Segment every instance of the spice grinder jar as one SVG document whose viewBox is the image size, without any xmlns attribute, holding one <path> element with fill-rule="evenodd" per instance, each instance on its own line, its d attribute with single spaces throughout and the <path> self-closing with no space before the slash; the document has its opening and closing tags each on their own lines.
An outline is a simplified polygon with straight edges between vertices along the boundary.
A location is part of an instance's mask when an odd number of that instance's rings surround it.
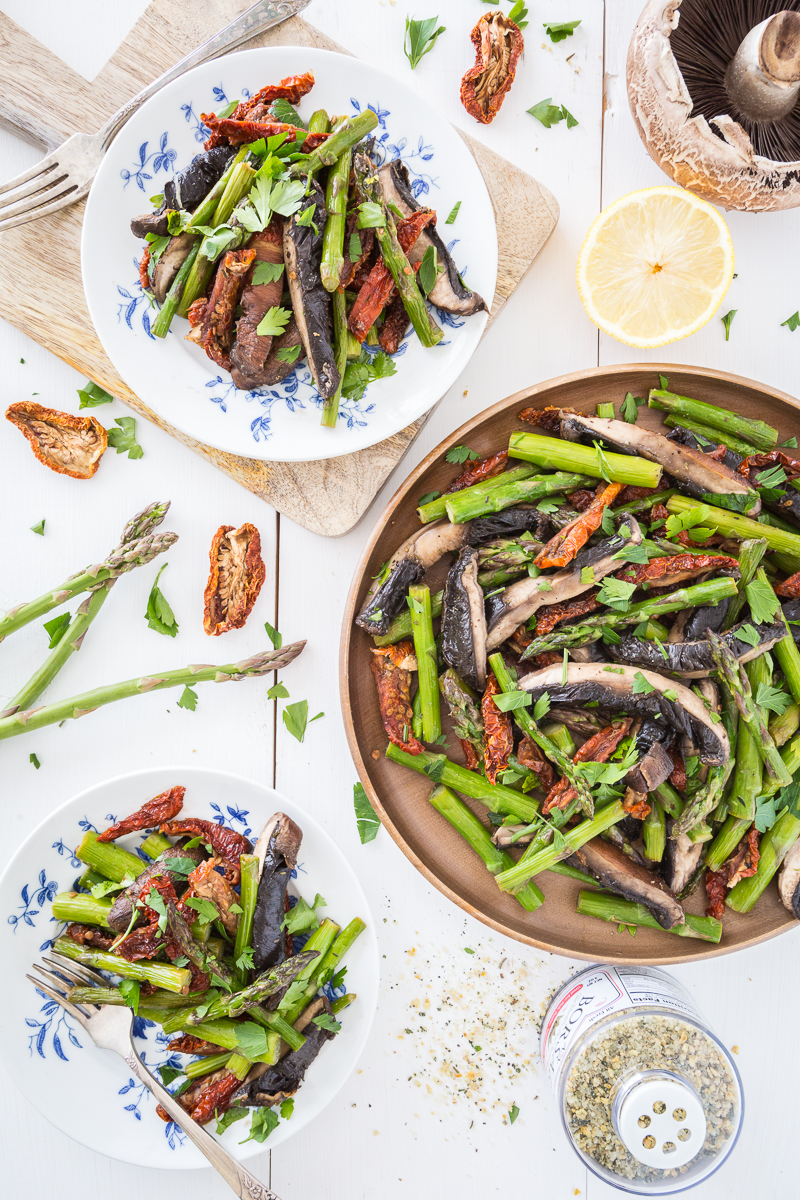
<svg viewBox="0 0 800 1200">
<path fill-rule="evenodd" d="M 738 1138 L 743 1117 L 743 1096 L 739 1074 L 729 1053 L 703 1020 L 686 990 L 668 974 L 656 968 L 594 965 L 568 980 L 553 997 L 543 1020 L 540 1047 L 546 1073 L 556 1095 L 562 1123 L 573 1148 L 592 1172 L 616 1188 L 635 1195 L 666 1196 L 688 1190 L 709 1177 L 729 1156 Z"/>
</svg>

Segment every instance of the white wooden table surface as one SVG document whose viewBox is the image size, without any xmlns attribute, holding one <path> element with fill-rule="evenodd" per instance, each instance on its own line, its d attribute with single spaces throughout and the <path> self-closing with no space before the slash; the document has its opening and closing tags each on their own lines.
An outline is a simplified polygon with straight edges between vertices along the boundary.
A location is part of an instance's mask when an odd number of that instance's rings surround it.
<svg viewBox="0 0 800 1200">
<path fill-rule="evenodd" d="M 338 704 L 337 653 L 342 607 L 359 551 L 385 502 L 415 463 L 461 421 L 529 383 L 576 369 L 635 360 L 629 349 L 600 335 L 582 312 L 573 280 L 576 254 L 590 222 L 603 205 L 629 190 L 665 181 L 640 144 L 627 106 L 624 56 L 642 0 L 531 0 L 525 53 L 513 90 L 491 128 L 475 125 L 457 101 L 460 76 L 473 59 L 468 33 L 486 7 L 477 0 L 441 0 L 415 15 L 438 15 L 448 31 L 414 73 L 401 53 L 406 6 L 394 0 L 315 0 L 305 15 L 345 46 L 402 78 L 462 127 L 539 178 L 558 196 L 562 219 L 540 258 L 357 531 L 340 540 L 325 540 L 298 529 L 155 428 L 137 422 L 145 457 L 135 462 L 109 453 L 91 484 L 61 478 L 38 465 L 17 430 L 0 420 L 0 505 L 3 533 L 0 609 L 33 595 L 112 547 L 126 518 L 154 498 L 172 498 L 168 527 L 181 534 L 162 582 L 181 625 L 174 642 L 149 630 L 142 616 L 156 567 L 142 569 L 116 587 L 102 617 L 56 684 L 55 694 L 220 654 L 230 660 L 264 647 L 263 621 L 310 642 L 303 658 L 284 675 L 292 696 L 326 712 L 299 745 L 284 729 L 261 683 L 201 689 L 196 713 L 179 710 L 169 692 L 102 709 L 84 721 L 11 741 L 2 748 L 3 847 L 9 853 L 50 810 L 84 787 L 132 769 L 169 764 L 225 768 L 275 785 L 321 821 L 349 856 L 371 898 L 382 941 L 383 988 L 371 1039 L 356 1072 L 317 1122 L 271 1156 L 267 1150 L 250 1165 L 286 1200 L 385 1200 L 412 1195 L 418 1200 L 534 1195 L 542 1200 L 613 1193 L 586 1172 L 564 1140 L 537 1058 L 534 1021 L 549 990 L 581 964 L 536 953 L 496 936 L 443 900 L 413 869 L 384 832 L 365 848 L 358 841 L 352 807 L 353 769 L 346 746 Z M 796 931 L 753 950 L 676 970 L 725 1043 L 736 1047 L 748 1102 L 743 1135 L 731 1161 L 701 1189 L 704 1200 L 761 1195 L 780 1200 L 798 1196 L 796 1105 L 800 1050 L 797 1028 L 800 941 Z M 800 285 L 792 260 L 800 213 L 757 216 L 729 214 L 739 273 L 722 310 L 739 309 L 728 344 L 720 320 L 660 353 L 664 360 L 732 370 L 795 393 L 800 339 L 780 324 L 800 306 Z M 230 1194 L 211 1170 L 161 1176 L 86 1151 L 50 1126 L 4 1077 L 0 1086 L 3 1195 L 81 1200 L 88 1195 L 198 1200 Z M 2 0 L 0 7 L 91 79 L 145 6 L 144 0 Z M 269 576 L 247 628 L 211 646 L 202 630 L 201 608 L 209 542 L 218 525 L 258 524 Z M 81 377 L 16 331 L 0 323 L 3 406 L 38 394 L 41 403 L 77 413 Z M 1 647 L 0 707 L 43 655 L 42 630 L 33 624 Z M 548 95 L 569 108 L 580 125 L 545 129 L 524 111 Z M 37 160 L 35 150 L 0 132 L 0 174 L 9 178 Z M 542 21 L 580 19 L 575 36 L 555 46 L 543 36 Z M 464 1073 L 473 1068 L 471 1093 L 459 1092 L 443 1065 L 447 1045 Z M 508 1038 L 480 1022 L 505 1010 L 510 1019 Z M 106 423 L 126 410 L 117 402 L 99 413 Z M 513 1128 L 504 1117 L 512 1103 L 521 1111 Z M 43 539 L 28 529 L 45 517 Z"/>
</svg>

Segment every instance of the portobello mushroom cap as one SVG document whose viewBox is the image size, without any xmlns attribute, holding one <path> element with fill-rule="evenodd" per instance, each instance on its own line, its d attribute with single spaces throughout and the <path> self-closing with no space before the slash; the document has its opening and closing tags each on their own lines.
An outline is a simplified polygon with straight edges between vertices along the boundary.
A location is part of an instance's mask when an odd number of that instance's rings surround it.
<svg viewBox="0 0 800 1200">
<path fill-rule="evenodd" d="M 159 258 L 153 271 L 152 280 L 153 295 L 158 304 L 163 304 L 167 294 L 179 270 L 187 258 L 196 241 L 196 236 L 190 233 L 183 233 L 171 239 L 169 244 Z"/>
<path fill-rule="evenodd" d="M 655 741 L 642 752 L 639 748 L 639 743 L 637 738 L 637 748 L 640 754 L 638 762 L 633 766 L 625 777 L 624 781 L 627 787 L 639 793 L 648 793 L 653 791 L 668 779 L 674 768 L 674 764 L 661 741 Z"/>
<path fill-rule="evenodd" d="M 255 1064 L 244 1083 L 233 1095 L 230 1105 L 240 1107 L 269 1107 L 294 1095 L 302 1082 L 306 1071 L 327 1041 L 332 1040 L 334 1033 L 317 1025 L 309 1024 L 305 1026 L 305 1041 L 300 1049 L 289 1054 L 274 1065 Z M 332 1013 L 329 1003 L 325 1000 L 320 1007 Z M 259 1071 L 259 1067 L 266 1068 Z"/>
<path fill-rule="evenodd" d="M 626 514 L 619 518 L 618 530 L 623 524 L 631 530 L 627 537 L 618 532 L 594 546 L 585 546 L 577 555 L 570 565 L 557 573 L 524 578 L 509 585 L 502 593 L 487 599 L 486 608 L 489 635 L 487 650 L 493 652 L 542 606 L 563 603 L 590 589 L 595 584 L 581 579 L 583 568 L 592 566 L 594 582 L 599 582 L 608 574 L 620 568 L 620 560 L 613 557 L 624 547 L 641 544 L 642 537 L 641 528 L 634 517 Z"/>
<path fill-rule="evenodd" d="M 709 641 L 705 638 L 692 641 L 657 643 L 622 632 L 620 642 L 607 647 L 608 653 L 617 662 L 663 671 L 689 679 L 698 679 L 709 675 L 715 668 Z M 768 651 L 785 636 L 785 625 L 779 620 L 758 627 L 750 620 L 743 620 L 720 636 L 740 663 L 746 663 Z M 738 631 L 746 627 L 756 629 L 759 640 L 755 647 L 739 636 Z"/>
<path fill-rule="evenodd" d="M 668 474 L 681 483 L 684 491 L 703 502 L 751 516 L 760 513 L 761 503 L 759 495 L 741 475 L 698 450 L 678 444 L 657 432 L 619 420 L 588 416 L 561 410 L 561 436 L 567 440 L 587 442 L 602 440 L 618 452 L 641 457 L 660 464 Z"/>
<path fill-rule="evenodd" d="M 329 399 L 335 393 L 340 381 L 334 350 L 331 342 L 332 332 L 331 297 L 322 284 L 320 270 L 323 236 L 327 215 L 323 190 L 317 180 L 308 180 L 313 206 L 312 225 L 297 224 L 297 213 L 284 223 L 283 247 L 287 278 L 294 314 L 315 383 L 322 399 Z M 307 203 L 302 212 L 309 210 Z"/>
<path fill-rule="evenodd" d="M 510 537 L 529 531 L 536 540 L 542 540 L 549 523 L 549 517 L 534 506 L 519 506 L 507 509 L 487 517 L 474 519 L 470 522 L 466 538 L 466 545 L 480 547 L 500 537 Z"/>
<path fill-rule="evenodd" d="M 198 154 L 189 166 L 165 184 L 161 209 L 131 219 L 131 232 L 138 238 L 144 238 L 149 232 L 164 237 L 168 232 L 168 215 L 170 210 L 181 210 L 192 211 L 198 207 L 221 177 L 236 152 L 235 147 L 221 146 Z"/>
<path fill-rule="evenodd" d="M 675 823 L 672 818 L 667 818 L 667 837 L 664 855 L 661 865 L 661 874 L 670 889 L 677 895 L 687 886 L 702 857 L 705 847 L 703 842 L 692 842 L 686 833 L 674 835 L 673 830 Z"/>
<path fill-rule="evenodd" d="M 441 627 L 443 659 L 471 686 L 482 692 L 486 684 L 487 632 L 483 593 L 478 582 L 478 551 L 472 547 L 465 547 L 449 573 L 445 584 Z"/>
<path fill-rule="evenodd" d="M 429 247 L 434 247 L 438 264 L 445 267 L 427 297 L 433 304 L 444 311 L 465 315 L 488 310 L 486 303 L 478 293 L 470 290 L 463 282 L 452 258 L 436 229 L 435 225 L 429 225 L 422 232 L 408 254 L 411 265 L 420 262 Z M 402 160 L 398 158 L 383 165 L 376 173 L 384 200 L 393 203 L 406 217 L 421 208 L 411 189 L 408 170 Z"/>
<path fill-rule="evenodd" d="M 372 634 L 385 634 L 393 618 L 403 607 L 409 588 L 423 577 L 426 571 L 446 553 L 459 551 L 464 544 L 468 524 L 452 524 L 445 519 L 427 526 L 411 535 L 398 549 L 370 588 L 364 606 L 356 619 L 356 625 Z"/>
<path fill-rule="evenodd" d="M 778 888 L 780 899 L 784 906 L 800 921 L 800 839 L 797 840 L 789 850 L 784 859 L 778 877 Z"/>
<path fill-rule="evenodd" d="M 713 722 L 702 699 L 683 684 L 651 671 L 627 666 L 614 668 L 597 664 L 568 663 L 566 670 L 566 683 L 562 683 L 564 667 L 560 664 L 528 674 L 519 681 L 519 689 L 530 692 L 534 701 L 547 691 L 551 706 L 563 704 L 581 707 L 593 702 L 601 710 L 655 717 L 659 713 L 665 727 L 692 738 L 701 761 L 714 765 L 722 765 L 728 760 L 730 753 L 729 741 L 722 724 Z M 651 692 L 634 691 L 634 683 L 640 674 L 652 688 Z M 675 693 L 676 699 L 670 699 L 665 692 Z"/>
<path fill-rule="evenodd" d="M 686 922 L 684 910 L 674 894 L 665 882 L 645 867 L 636 863 L 621 850 L 597 837 L 588 842 L 567 859 L 568 863 L 591 874 L 599 883 L 625 898 L 645 905 L 664 929 L 671 929 Z"/>
<path fill-rule="evenodd" d="M 287 816 L 280 812 L 273 815 L 266 824 L 256 844 L 255 851 L 259 861 L 259 881 L 253 920 L 252 944 L 254 953 L 254 968 L 258 972 L 280 965 L 286 957 L 284 932 L 281 927 L 284 920 L 286 892 L 302 839 L 302 830 Z"/>
</svg>

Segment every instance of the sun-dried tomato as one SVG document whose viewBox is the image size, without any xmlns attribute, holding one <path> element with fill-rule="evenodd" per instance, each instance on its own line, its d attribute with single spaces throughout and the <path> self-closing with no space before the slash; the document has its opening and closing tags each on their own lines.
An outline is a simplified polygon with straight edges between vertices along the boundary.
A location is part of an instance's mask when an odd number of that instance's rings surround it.
<svg viewBox="0 0 800 1200">
<path fill-rule="evenodd" d="M 233 146 L 256 141 L 263 138 L 286 134 L 285 142 L 294 142 L 296 138 L 296 127 L 280 122 L 271 121 L 265 122 L 245 120 L 237 120 L 233 117 L 222 119 L 211 113 L 201 113 L 202 122 L 211 130 L 211 135 L 204 145 L 206 149 L 225 144 Z"/>
<path fill-rule="evenodd" d="M 555 651 L 544 651 L 534 657 L 533 662 L 538 669 L 544 669 L 548 667 L 553 666 L 562 662 L 562 654 Z"/>
<path fill-rule="evenodd" d="M 773 449 L 772 451 L 750 455 L 742 459 L 737 469 L 748 481 L 758 484 L 756 472 L 770 465 L 782 465 L 788 480 L 800 477 L 800 460 L 792 457 L 785 451 L 780 449 Z"/>
<path fill-rule="evenodd" d="M 611 483 L 606 485 L 589 507 L 554 536 L 542 549 L 533 561 L 541 568 L 564 567 L 572 560 L 594 532 L 600 527 L 605 509 L 612 503 L 624 486 L 620 483 Z"/>
<path fill-rule="evenodd" d="M 658 493 L 659 488 L 653 487 L 645 487 L 633 485 L 626 485 L 617 497 L 614 507 L 639 501 L 647 497 Z"/>
<path fill-rule="evenodd" d="M 705 884 L 707 896 L 709 902 L 705 912 L 707 916 L 721 920 L 724 914 L 725 900 L 727 888 L 727 873 L 723 870 L 718 872 L 706 871 L 705 876 Z"/>
<path fill-rule="evenodd" d="M 252 844 L 245 836 L 215 822 L 196 818 L 182 818 L 162 825 L 161 832 L 169 836 L 185 835 L 202 837 L 206 843 L 210 844 L 215 855 L 225 865 L 225 877 L 234 887 L 240 880 L 240 856 L 252 853 Z"/>
<path fill-rule="evenodd" d="M 253 524 L 245 523 L 236 531 L 233 526 L 222 525 L 215 534 L 209 551 L 210 569 L 209 578 L 204 594 L 204 629 L 208 635 L 215 636 L 244 626 L 265 580 L 266 570 L 261 554 L 260 533 Z"/>
<path fill-rule="evenodd" d="M 546 793 L 550 791 L 555 780 L 555 773 L 553 767 L 544 757 L 538 746 L 525 735 L 518 746 L 516 756 L 519 764 L 531 770 L 538 776 L 540 784 Z"/>
<path fill-rule="evenodd" d="M 396 354 L 399 349 L 406 331 L 409 326 L 409 319 L 402 297 L 397 293 L 387 307 L 378 338 L 379 344 L 384 353 L 391 355 Z"/>
<path fill-rule="evenodd" d="M 204 295 L 199 297 L 190 306 L 187 315 L 188 322 L 192 330 L 196 329 L 201 327 L 208 303 L 208 297 Z"/>
<path fill-rule="evenodd" d="M 469 741 L 465 739 L 458 739 L 465 757 L 465 766 L 470 770 L 477 770 L 479 765 L 479 760 L 474 745 Z"/>
<path fill-rule="evenodd" d="M 364 340 L 385 306 L 391 301 L 396 290 L 394 280 L 388 267 L 381 256 L 374 265 L 365 284 L 361 287 L 348 317 L 348 328 L 360 343 Z M 425 208 L 415 211 L 397 224 L 397 238 L 403 251 L 407 254 L 417 241 L 422 231 L 427 225 L 436 223 L 436 211 Z"/>
<path fill-rule="evenodd" d="M 200 1124 L 204 1124 L 214 1116 L 216 1110 L 221 1114 L 227 1110 L 230 1099 L 241 1082 L 237 1077 L 223 1068 L 194 1082 L 189 1088 L 178 1097 L 178 1103 Z M 172 1119 L 159 1104 L 156 1109 L 157 1114 L 164 1122 Z M 221 1047 L 216 1047 L 217 1053 Z"/>
<path fill-rule="evenodd" d="M 588 762 L 606 762 L 617 748 L 631 727 L 632 719 L 627 717 L 620 721 L 605 727 L 588 739 L 573 757 L 573 763 Z M 577 793 L 566 778 L 561 778 L 551 789 L 546 798 L 541 811 L 545 816 L 555 808 L 565 809 Z"/>
<path fill-rule="evenodd" d="M 256 257 L 255 249 L 227 250 L 216 272 L 211 293 L 205 308 L 200 326 L 200 344 L 210 358 L 228 372 L 231 366 L 230 353 L 233 340 L 236 308 L 249 270 Z"/>
<path fill-rule="evenodd" d="M 489 124 L 498 112 L 514 79 L 518 60 L 524 48 L 524 41 L 518 26 L 501 12 L 497 11 L 483 15 L 475 25 L 470 36 L 476 52 L 475 65 L 466 72 L 461 82 L 460 97 L 466 110 L 480 123 Z"/>
<path fill-rule="evenodd" d="M 518 418 L 527 423 L 532 424 L 559 436 L 561 428 L 561 418 L 562 412 L 574 411 L 554 406 L 548 406 L 543 409 L 526 408 L 518 413 Z"/>
<path fill-rule="evenodd" d="M 66 934 L 70 939 L 79 944 L 88 946 L 94 949 L 109 950 L 113 943 L 115 936 L 99 928 L 78 923 L 72 923 L 67 926 Z"/>
<path fill-rule="evenodd" d="M 734 852 L 724 864 L 721 871 L 725 873 L 727 886 L 731 888 L 741 880 L 753 876 L 756 872 L 760 858 L 759 835 L 754 826 L 741 841 Z"/>
<path fill-rule="evenodd" d="M 691 549 L 695 548 L 702 549 L 709 547 L 720 545 L 726 540 L 723 536 L 715 534 L 707 538 L 701 542 L 692 540 L 689 532 L 685 530 L 681 530 L 677 536 L 677 541 L 682 545 Z"/>
<path fill-rule="evenodd" d="M 486 778 L 492 784 L 497 784 L 497 775 L 507 768 L 510 756 L 513 752 L 513 737 L 511 716 L 498 709 L 493 697 L 502 691 L 494 675 L 490 673 L 481 702 L 481 709 L 485 732 L 485 746 L 484 761 Z"/>
<path fill-rule="evenodd" d="M 79 417 L 44 407 L 32 401 L 23 401 L 11 405 L 6 411 L 6 418 L 18 428 L 28 440 L 37 459 L 55 472 L 77 479 L 89 479 L 97 472 L 100 459 L 107 448 L 107 434 L 105 428 L 92 416 Z"/>
<path fill-rule="evenodd" d="M 641 564 L 633 563 L 628 564 L 616 573 L 616 578 L 640 586 L 645 582 L 652 584 L 670 583 L 676 579 L 692 577 L 707 571 L 712 571 L 733 574 L 739 574 L 739 561 L 731 557 L 696 554 L 680 554 L 672 556 L 657 558 Z"/>
<path fill-rule="evenodd" d="M 647 793 L 635 791 L 634 789 L 628 787 L 623 800 L 623 807 L 625 811 L 629 816 L 642 820 L 650 813 L 651 807 L 647 800 Z"/>
<path fill-rule="evenodd" d="M 687 783 L 687 777 L 685 764 L 683 758 L 676 749 L 673 747 L 666 751 L 673 764 L 673 770 L 669 777 L 670 784 L 678 791 L 682 792 L 686 789 Z"/>
<path fill-rule="evenodd" d="M 167 820 L 174 818 L 182 809 L 186 787 L 176 786 L 150 800 L 138 810 L 110 827 L 99 835 L 98 842 L 111 842 L 128 833 L 157 826 Z"/>
<path fill-rule="evenodd" d="M 421 754 L 425 748 L 414 736 L 412 731 L 413 711 L 411 699 L 412 672 L 402 663 L 415 661 L 412 643 L 406 641 L 395 645 L 372 650 L 371 667 L 377 688 L 380 712 L 385 731 L 393 744 L 413 754 Z"/>
<path fill-rule="evenodd" d="M 231 905 L 238 904 L 238 895 L 222 874 L 216 870 L 217 859 L 211 858 L 200 863 L 191 873 L 188 878 L 194 896 L 211 901 L 216 907 L 225 930 L 231 936 L 235 935 L 239 919 L 238 914 L 230 911 Z"/>
<path fill-rule="evenodd" d="M 595 500 L 595 495 L 594 491 L 582 488 L 567 494 L 567 499 L 572 507 L 573 507 L 580 513 L 585 512 Z"/>
<path fill-rule="evenodd" d="M 800 572 L 797 572 L 782 582 L 774 585 L 774 591 L 779 597 L 786 598 L 800 598 Z"/>
<path fill-rule="evenodd" d="M 504 471 L 508 461 L 508 452 L 503 450 L 482 459 L 467 462 L 461 474 L 441 493 L 445 495 L 458 491 L 499 475 Z"/>
<path fill-rule="evenodd" d="M 340 273 L 339 291 L 343 291 L 354 283 L 357 271 L 365 264 L 370 261 L 375 243 L 375 229 L 371 228 L 359 230 L 358 225 L 359 213 L 357 209 L 347 214 L 343 251 L 343 263 Z M 353 233 L 357 233 L 360 252 L 357 258 L 353 260 L 350 256 L 351 237 Z M 363 279 L 357 286 L 363 285 Z"/>
<path fill-rule="evenodd" d="M 512 635 L 510 640 L 518 650 L 524 651 L 530 643 L 534 640 L 534 636 L 532 632 L 528 630 L 526 626 L 522 625 L 517 628 Z"/>
<path fill-rule="evenodd" d="M 537 638 L 548 635 L 559 624 L 566 621 L 570 622 L 578 618 L 594 611 L 602 606 L 596 600 L 596 591 L 591 593 L 560 604 L 551 605 L 543 607 L 537 616 L 536 633 Z"/>
<path fill-rule="evenodd" d="M 660 520 L 664 521 L 670 516 L 669 511 L 666 505 L 660 502 L 654 505 L 653 505 L 650 511 L 650 521 L 655 522 Z"/>
<path fill-rule="evenodd" d="M 140 285 L 144 291 L 151 291 L 152 287 L 148 271 L 151 257 L 151 251 L 148 245 L 144 252 L 138 266 Z"/>
<path fill-rule="evenodd" d="M 727 452 L 727 447 L 723 444 L 719 444 L 714 451 L 705 451 L 703 452 L 707 458 L 717 461 L 723 461 Z"/>
<path fill-rule="evenodd" d="M 170 1041 L 167 1046 L 167 1050 L 171 1052 L 205 1056 L 219 1053 L 219 1046 L 193 1035 L 184 1035 Z"/>
</svg>

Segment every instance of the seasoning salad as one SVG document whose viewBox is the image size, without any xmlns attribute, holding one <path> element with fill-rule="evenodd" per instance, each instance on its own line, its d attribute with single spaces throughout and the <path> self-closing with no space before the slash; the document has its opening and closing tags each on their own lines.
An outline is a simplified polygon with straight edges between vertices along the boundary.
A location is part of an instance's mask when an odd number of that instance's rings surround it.
<svg viewBox="0 0 800 1200">
<path fill-rule="evenodd" d="M 482 459 L 466 445 L 452 448 L 445 457 L 463 468 L 446 490 L 419 498 L 419 529 L 403 543 L 374 579 L 355 623 L 374 639 L 371 663 L 390 760 L 431 778 L 430 801 L 479 855 L 499 887 L 530 912 L 545 902 L 547 870 L 581 882 L 576 911 L 631 929 L 640 925 L 719 943 L 726 908 L 748 913 L 776 876 L 784 905 L 800 918 L 800 650 L 800 463 L 769 425 L 671 392 L 663 376 L 649 395 L 649 407 L 664 414 L 665 428 L 651 430 L 638 421 L 642 398 L 599 405 L 597 417 L 559 408 L 527 409 L 518 415 L 532 430 L 511 432 L 508 445 Z M 709 898 L 705 917 L 686 911 L 685 902 L 703 881 Z M 486 807 L 478 816 L 456 793 Z"/>
<path fill-rule="evenodd" d="M 487 309 L 482 298 L 466 286 L 436 228 L 437 212 L 418 204 L 401 158 L 379 165 L 373 162 L 369 136 L 379 120 L 369 107 L 355 117 L 331 116 L 321 108 L 304 120 L 295 106 L 314 88 L 314 74 L 307 72 L 264 87 L 231 109 L 202 115 L 210 134 L 201 153 L 153 199 L 156 209 L 133 219 L 130 230 L 147 242 L 139 267 L 142 287 L 161 308 L 151 327 L 154 337 L 165 338 L 176 315 L 189 319 L 187 339 L 201 347 L 244 390 L 279 384 L 305 357 L 323 403 L 322 425 L 335 427 L 341 398 L 361 396 L 369 383 L 396 373 L 393 360 L 410 325 L 425 348 L 437 345 L 444 338 L 431 307 L 465 316 Z"/>
</svg>

